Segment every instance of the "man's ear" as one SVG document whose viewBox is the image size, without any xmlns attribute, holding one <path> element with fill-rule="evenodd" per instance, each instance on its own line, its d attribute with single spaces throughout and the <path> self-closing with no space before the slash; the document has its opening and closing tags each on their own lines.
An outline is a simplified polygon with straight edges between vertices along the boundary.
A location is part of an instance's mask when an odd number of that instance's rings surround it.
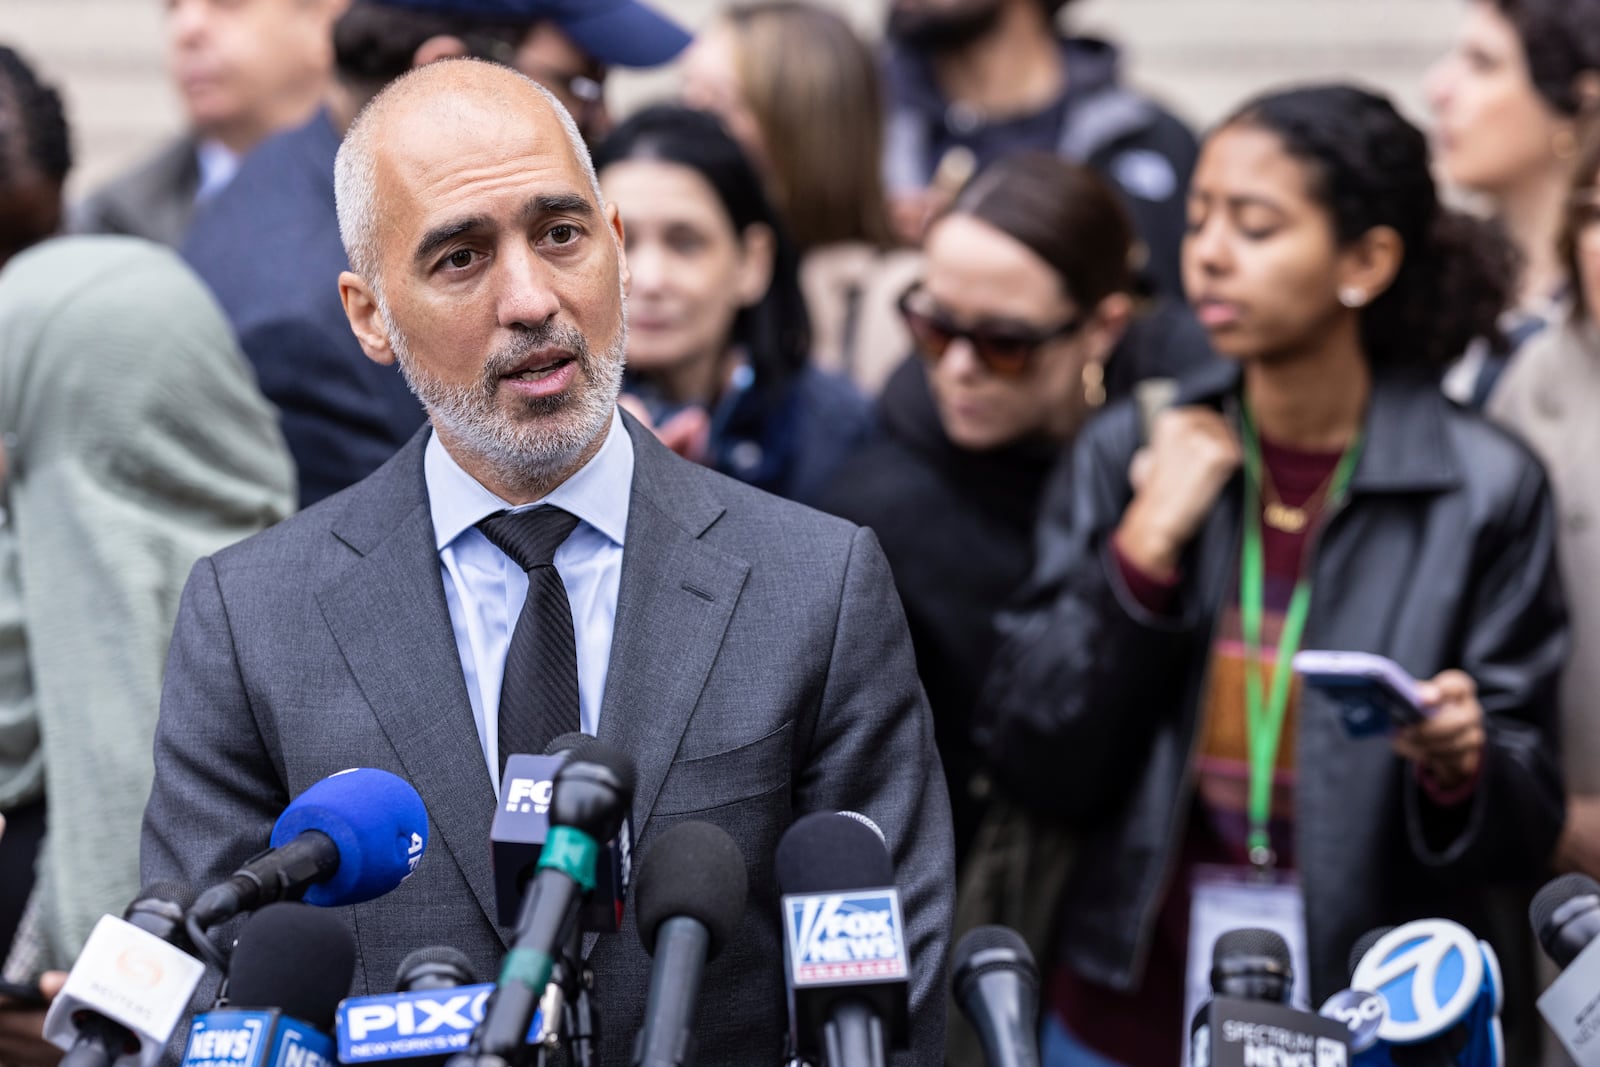
<svg viewBox="0 0 1600 1067">
<path fill-rule="evenodd" d="M 606 219 L 612 233 L 618 258 L 622 289 L 625 294 L 631 290 L 631 272 L 628 266 L 626 254 L 625 225 L 618 208 L 614 203 L 608 203 L 605 208 Z"/>
<path fill-rule="evenodd" d="M 339 278 L 340 297 L 349 323 L 361 347 L 368 358 L 381 365 L 391 365 L 397 360 L 389 338 L 388 327 L 368 282 L 355 272 L 343 271 Z"/>
<path fill-rule="evenodd" d="M 438 60 L 450 58 L 463 58 L 471 55 L 470 49 L 461 39 L 452 35 L 439 35 L 426 39 L 414 52 L 412 62 L 413 69 L 422 67 Z"/>
</svg>

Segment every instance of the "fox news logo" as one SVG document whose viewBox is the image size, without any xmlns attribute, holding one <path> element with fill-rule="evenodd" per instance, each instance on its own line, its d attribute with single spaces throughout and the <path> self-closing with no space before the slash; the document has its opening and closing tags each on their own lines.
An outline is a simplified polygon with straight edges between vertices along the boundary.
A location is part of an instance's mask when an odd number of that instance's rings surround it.
<svg viewBox="0 0 1600 1067">
<path fill-rule="evenodd" d="M 553 781 L 524 778 L 513 778 L 506 789 L 505 808 L 506 812 L 534 813 L 542 815 L 547 813 L 553 794 Z"/>
<path fill-rule="evenodd" d="M 885 889 L 823 895 L 785 896 L 786 927 L 794 980 L 796 986 L 858 981 L 882 981 L 907 977 L 908 969 L 897 890 Z"/>
</svg>

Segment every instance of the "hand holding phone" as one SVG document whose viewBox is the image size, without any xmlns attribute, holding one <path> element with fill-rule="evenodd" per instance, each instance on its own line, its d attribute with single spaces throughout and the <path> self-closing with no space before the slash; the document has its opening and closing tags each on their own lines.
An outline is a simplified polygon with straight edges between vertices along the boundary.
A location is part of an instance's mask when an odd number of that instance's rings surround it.
<svg viewBox="0 0 1600 1067">
<path fill-rule="evenodd" d="M 1292 666 L 1307 686 L 1322 692 L 1338 704 L 1345 729 L 1353 738 L 1386 734 L 1412 726 L 1425 720 L 1430 714 L 1417 680 L 1392 660 L 1374 653 L 1315 650 L 1307 650 L 1294 655 Z"/>
</svg>

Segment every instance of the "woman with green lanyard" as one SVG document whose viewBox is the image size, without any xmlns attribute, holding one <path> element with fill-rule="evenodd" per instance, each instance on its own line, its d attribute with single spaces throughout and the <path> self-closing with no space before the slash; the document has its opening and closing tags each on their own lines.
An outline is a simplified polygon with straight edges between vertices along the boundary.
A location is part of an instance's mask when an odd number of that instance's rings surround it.
<svg viewBox="0 0 1600 1067">
<path fill-rule="evenodd" d="M 1172 1065 L 1218 931 L 1265 924 L 1285 931 L 1298 958 L 1297 991 L 1314 1005 L 1346 983 L 1350 945 L 1371 927 L 1436 914 L 1474 923 L 1483 889 L 1495 879 L 1538 880 L 1562 823 L 1562 791 L 1555 753 L 1554 687 L 1565 650 L 1565 620 L 1553 557 L 1554 527 L 1543 470 L 1520 444 L 1442 398 L 1436 377 L 1472 336 L 1490 336 L 1512 280 L 1505 246 L 1438 203 L 1423 136 L 1378 95 L 1332 86 L 1274 94 L 1249 103 L 1208 137 L 1193 180 L 1183 261 L 1188 298 L 1228 366 L 1181 384 L 1176 405 L 1151 419 L 1132 406 L 1111 409 L 1079 438 L 1071 480 L 1044 504 L 1037 566 L 1018 608 L 1000 620 L 1006 637 L 981 706 L 980 736 L 1009 788 L 1079 828 L 1079 853 L 1059 906 L 1057 949 L 1047 979 L 1046 1064 Z M 1385 735 L 1352 737 L 1332 701 L 1295 681 L 1288 663 L 1300 648 L 1382 653 L 1418 679 L 1426 721 Z"/>
</svg>

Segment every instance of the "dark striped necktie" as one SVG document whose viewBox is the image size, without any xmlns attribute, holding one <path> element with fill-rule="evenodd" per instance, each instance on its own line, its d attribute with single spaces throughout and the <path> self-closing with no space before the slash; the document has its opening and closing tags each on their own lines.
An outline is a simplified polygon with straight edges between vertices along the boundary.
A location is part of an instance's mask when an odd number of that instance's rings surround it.
<svg viewBox="0 0 1600 1067">
<path fill-rule="evenodd" d="M 540 754 L 557 736 L 580 729 L 575 635 L 571 607 L 561 578 L 553 564 L 553 556 L 578 523 L 577 516 L 548 505 L 525 511 L 497 513 L 476 524 L 486 537 L 528 573 L 528 594 L 511 636 L 505 665 L 498 714 L 498 749 L 501 778 L 510 753 Z"/>
</svg>

